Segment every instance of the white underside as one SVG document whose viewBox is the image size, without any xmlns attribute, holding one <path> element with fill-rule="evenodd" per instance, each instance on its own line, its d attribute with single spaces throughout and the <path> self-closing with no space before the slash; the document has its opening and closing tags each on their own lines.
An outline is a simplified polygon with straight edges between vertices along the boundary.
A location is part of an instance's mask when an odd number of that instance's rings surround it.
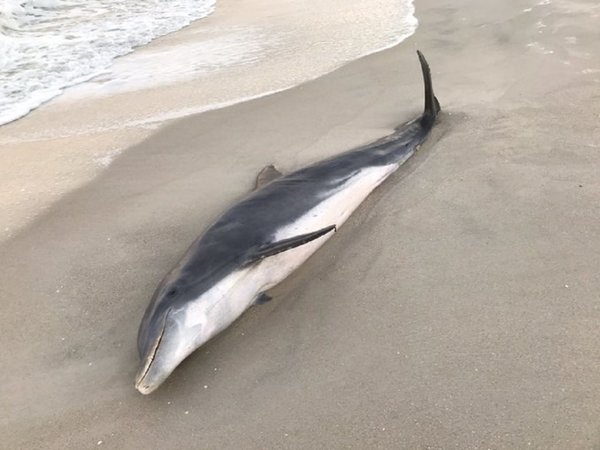
<svg viewBox="0 0 600 450">
<path fill-rule="evenodd" d="M 252 305 L 259 294 L 281 282 L 303 263 L 335 233 L 332 232 L 309 243 L 265 259 L 260 264 L 234 272 L 222 280 L 191 304 L 186 310 L 185 329 L 189 331 L 190 339 L 182 339 L 181 352 L 188 354 L 196 348 L 227 327 Z M 276 232 L 275 241 L 315 231 L 334 224 L 339 228 L 370 193 L 393 172 L 398 168 L 398 163 L 385 166 L 373 167 L 363 169 L 336 190 L 324 196 L 323 201 L 304 215 Z"/>
<path fill-rule="evenodd" d="M 320 203 L 296 221 L 278 231 L 275 237 L 275 241 L 281 240 L 316 231 L 331 225 L 336 225 L 337 228 L 341 227 L 350 216 L 373 190 L 398 168 L 397 164 L 375 167 L 363 169 Z M 335 233 L 331 232 L 324 236 L 309 243 L 266 259 L 255 269 L 257 279 L 261 280 L 263 284 L 261 292 L 277 284 L 287 277 L 302 264 L 328 240 Z"/>
</svg>

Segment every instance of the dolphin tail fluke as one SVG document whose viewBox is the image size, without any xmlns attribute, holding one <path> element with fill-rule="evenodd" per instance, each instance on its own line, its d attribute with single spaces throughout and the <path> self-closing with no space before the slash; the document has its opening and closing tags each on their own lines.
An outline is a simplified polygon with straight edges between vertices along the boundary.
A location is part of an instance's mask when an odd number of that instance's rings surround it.
<svg viewBox="0 0 600 450">
<path fill-rule="evenodd" d="M 418 49 L 417 52 L 420 62 L 422 70 L 424 82 L 425 100 L 425 106 L 423 114 L 420 120 L 423 126 L 431 126 L 440 110 L 440 105 L 434 94 L 431 78 L 430 68 L 423 54 Z"/>
</svg>

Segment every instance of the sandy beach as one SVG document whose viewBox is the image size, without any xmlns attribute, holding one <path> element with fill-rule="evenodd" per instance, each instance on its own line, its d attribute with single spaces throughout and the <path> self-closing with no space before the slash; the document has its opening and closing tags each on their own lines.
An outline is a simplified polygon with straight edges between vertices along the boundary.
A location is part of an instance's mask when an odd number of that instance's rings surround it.
<svg viewBox="0 0 600 450">
<path fill-rule="evenodd" d="M 54 197 L 43 213 L 30 220 L 22 213 L 13 222 L 17 230 L 0 241 L 2 348 L 0 352 L 0 429 L 3 449 L 161 448 L 246 449 L 366 448 L 433 449 L 600 449 L 600 273 L 600 125 L 600 5 L 586 0 L 497 2 L 416 0 L 417 32 L 397 47 L 354 61 L 325 76 L 277 94 L 170 122 L 119 154 L 95 179 L 79 172 L 66 174 L 86 180 L 78 188 Z M 224 210 L 251 190 L 257 173 L 269 163 L 287 172 L 385 135 L 421 112 L 423 91 L 415 49 L 423 50 L 432 68 L 434 86 L 444 111 L 421 151 L 370 196 L 337 234 L 293 276 L 272 291 L 273 301 L 249 310 L 239 321 L 185 361 L 158 391 L 142 397 L 133 387 L 138 360 L 135 342 L 138 324 L 156 285 L 191 243 Z M 3 172 L 28 166 L 40 149 L 31 144 L 30 150 L 3 157 Z M 20 195 L 19 183 L 7 183 L 3 198 Z M 93 151 L 93 139 L 81 144 Z"/>
<path fill-rule="evenodd" d="M 384 0 L 352 0 L 334 0 L 328 0 L 308 8 L 299 0 L 219 0 L 218 8 L 209 16 L 177 32 L 163 36 L 115 61 L 104 73 L 90 81 L 66 89 L 64 93 L 21 119 L 2 126 L 0 134 L 0 178 L 6 188 L 0 192 L 0 209 L 8 211 L 0 220 L 0 242 L 12 236 L 35 219 L 57 200 L 96 177 L 125 149 L 139 143 L 161 127 L 175 119 L 237 103 L 287 89 L 316 78 L 364 55 L 392 46 L 411 34 L 416 27 L 412 4 L 406 1 Z"/>
</svg>

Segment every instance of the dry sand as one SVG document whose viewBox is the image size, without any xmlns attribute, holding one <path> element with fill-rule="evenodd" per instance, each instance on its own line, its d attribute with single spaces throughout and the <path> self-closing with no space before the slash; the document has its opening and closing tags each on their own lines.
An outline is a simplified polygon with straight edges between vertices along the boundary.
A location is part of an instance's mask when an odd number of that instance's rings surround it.
<svg viewBox="0 0 600 450">
<path fill-rule="evenodd" d="M 356 61 L 327 76 L 281 94 L 177 121 L 124 153 L 101 176 L 66 197 L 0 247 L 2 276 L 1 422 L 2 448 L 161 448 L 295 448 L 457 448 L 600 449 L 600 202 L 600 113 L 599 8 L 594 1 L 498 2 L 496 7 L 477 0 L 417 0 L 417 34 L 394 49 Z M 288 171 L 382 135 L 419 112 L 423 94 L 415 49 L 423 49 L 433 69 L 435 87 L 445 112 L 423 150 L 370 197 L 340 231 L 300 271 L 273 291 L 274 301 L 251 310 L 223 334 L 188 359 L 155 394 L 143 397 L 132 388 L 137 365 L 135 337 L 140 317 L 157 282 L 191 242 L 220 212 L 251 189 L 257 171 L 270 162 Z"/>
</svg>

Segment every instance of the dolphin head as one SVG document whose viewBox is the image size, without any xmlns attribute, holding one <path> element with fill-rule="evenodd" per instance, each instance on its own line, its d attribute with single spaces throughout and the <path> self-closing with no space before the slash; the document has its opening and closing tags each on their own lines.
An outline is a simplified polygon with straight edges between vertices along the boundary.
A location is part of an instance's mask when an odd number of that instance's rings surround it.
<svg viewBox="0 0 600 450">
<path fill-rule="evenodd" d="M 186 271 L 176 267 L 158 286 L 140 324 L 137 343 L 141 362 L 136 378 L 135 387 L 143 394 L 148 394 L 154 391 L 186 357 L 212 337 L 214 329 L 207 322 L 207 312 L 222 296 L 223 292 L 214 288 L 222 286 L 218 281 L 200 279 L 186 275 Z"/>
<path fill-rule="evenodd" d="M 148 394 L 155 390 L 169 375 L 175 368 L 193 349 L 186 353 L 186 341 L 190 341 L 187 337 L 193 330 L 186 329 L 184 317 L 185 310 L 184 305 L 189 290 L 178 280 L 170 281 L 168 276 L 157 288 L 145 313 L 138 332 L 138 350 L 141 361 L 135 384 L 136 388 L 143 394 Z"/>
<path fill-rule="evenodd" d="M 235 270 L 232 274 L 229 266 L 222 270 L 209 271 L 210 276 L 206 276 L 206 272 L 196 271 L 184 266 L 175 268 L 160 284 L 156 290 L 142 320 L 138 333 L 138 350 L 141 362 L 134 386 L 143 394 L 148 394 L 154 391 L 175 369 L 185 358 L 234 320 L 238 315 L 224 314 L 222 308 L 223 300 L 241 299 L 236 304 L 240 305 L 239 316 L 254 294 L 245 290 L 237 282 L 244 273 Z M 227 312 L 234 312 L 229 303 L 230 308 L 226 308 Z"/>
</svg>

